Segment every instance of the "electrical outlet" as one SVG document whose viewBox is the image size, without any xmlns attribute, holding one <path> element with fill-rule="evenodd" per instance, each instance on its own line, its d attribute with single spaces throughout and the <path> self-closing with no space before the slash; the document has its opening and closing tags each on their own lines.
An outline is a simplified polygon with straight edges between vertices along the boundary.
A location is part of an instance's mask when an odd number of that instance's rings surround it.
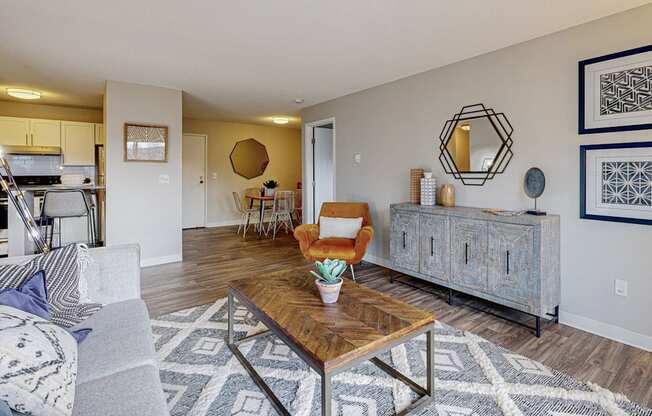
<svg viewBox="0 0 652 416">
<path fill-rule="evenodd" d="M 615 293 L 616 295 L 625 297 L 628 296 L 628 283 L 626 280 L 616 279 L 615 282 Z"/>
<path fill-rule="evenodd" d="M 162 184 L 169 184 L 170 182 L 170 176 L 166 174 L 160 174 L 158 180 L 159 183 Z"/>
</svg>

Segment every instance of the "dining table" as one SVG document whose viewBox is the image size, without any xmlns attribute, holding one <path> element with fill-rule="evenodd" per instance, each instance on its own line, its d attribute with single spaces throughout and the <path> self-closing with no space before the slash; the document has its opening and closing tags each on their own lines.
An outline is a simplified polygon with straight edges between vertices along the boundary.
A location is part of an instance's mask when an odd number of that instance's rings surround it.
<svg viewBox="0 0 652 416">
<path fill-rule="evenodd" d="M 273 201 L 275 196 L 251 195 L 246 195 L 246 198 L 249 199 L 249 209 L 253 208 L 255 201 L 259 201 L 260 208 L 259 219 L 259 230 L 258 228 L 259 237 L 262 236 L 265 205 L 266 201 Z"/>
</svg>

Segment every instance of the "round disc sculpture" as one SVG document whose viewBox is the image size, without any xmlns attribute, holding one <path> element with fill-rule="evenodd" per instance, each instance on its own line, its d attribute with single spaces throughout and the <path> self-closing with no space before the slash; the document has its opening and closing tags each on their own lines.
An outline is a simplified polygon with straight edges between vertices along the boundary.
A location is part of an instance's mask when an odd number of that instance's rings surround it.
<svg viewBox="0 0 652 416">
<path fill-rule="evenodd" d="M 542 170 L 536 167 L 531 167 L 526 173 L 524 179 L 524 188 L 526 195 L 534 200 L 535 205 L 533 210 L 528 210 L 527 213 L 534 215 L 546 215 L 546 213 L 537 209 L 537 200 L 543 193 L 545 189 L 545 176 Z"/>
</svg>

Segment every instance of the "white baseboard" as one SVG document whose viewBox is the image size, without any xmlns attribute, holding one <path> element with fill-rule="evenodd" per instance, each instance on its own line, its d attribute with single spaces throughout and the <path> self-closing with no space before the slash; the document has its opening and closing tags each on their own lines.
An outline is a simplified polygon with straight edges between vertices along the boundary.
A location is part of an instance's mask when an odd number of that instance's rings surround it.
<svg viewBox="0 0 652 416">
<path fill-rule="evenodd" d="M 142 268 L 154 266 L 164 264 L 170 263 L 181 262 L 182 260 L 182 254 L 175 254 L 177 255 L 164 256 L 160 257 L 150 258 L 141 259 L 141 266 Z"/>
<path fill-rule="evenodd" d="M 390 261 L 384 258 L 368 254 L 365 254 L 364 258 L 363 256 L 363 261 L 382 266 L 382 267 L 391 268 L 390 265 Z"/>
<path fill-rule="evenodd" d="M 610 324 L 598 321 L 561 310 L 560 313 L 560 323 L 578 329 L 631 346 L 652 352 L 652 336 L 642 334 Z M 362 260 L 391 269 L 390 265 L 390 261 L 384 258 L 368 254 Z"/>
<path fill-rule="evenodd" d="M 224 221 L 210 222 L 206 224 L 206 227 L 209 228 L 219 227 L 232 226 L 237 225 L 241 223 L 241 220 L 235 219 L 237 220 L 228 220 Z"/>
<path fill-rule="evenodd" d="M 652 352 L 652 336 L 639 333 L 607 323 L 602 322 L 561 310 L 560 313 L 560 323 L 597 335 L 631 346 Z"/>
</svg>

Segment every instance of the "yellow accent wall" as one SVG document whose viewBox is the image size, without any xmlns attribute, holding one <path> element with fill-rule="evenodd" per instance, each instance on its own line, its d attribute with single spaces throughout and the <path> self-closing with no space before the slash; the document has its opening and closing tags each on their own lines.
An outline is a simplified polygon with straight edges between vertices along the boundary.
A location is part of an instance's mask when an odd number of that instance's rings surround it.
<svg viewBox="0 0 652 416">
<path fill-rule="evenodd" d="M 102 109 L 61 106 L 40 104 L 26 103 L 11 101 L 0 101 L 0 116 L 59 120 L 85 122 L 99 123 L 103 123 L 103 113 Z"/>
<path fill-rule="evenodd" d="M 280 183 L 280 189 L 295 189 L 297 182 L 301 180 L 301 133 L 298 129 L 230 122 L 183 119 L 183 133 L 205 134 L 208 136 L 207 201 L 207 226 L 233 225 L 240 218 L 235 209 L 232 194 L 233 190 L 240 192 L 249 187 L 260 187 L 265 180 L 274 179 Z M 248 180 L 234 173 L 230 161 L 229 156 L 236 142 L 252 137 L 266 146 L 270 162 L 262 176 Z"/>
</svg>

